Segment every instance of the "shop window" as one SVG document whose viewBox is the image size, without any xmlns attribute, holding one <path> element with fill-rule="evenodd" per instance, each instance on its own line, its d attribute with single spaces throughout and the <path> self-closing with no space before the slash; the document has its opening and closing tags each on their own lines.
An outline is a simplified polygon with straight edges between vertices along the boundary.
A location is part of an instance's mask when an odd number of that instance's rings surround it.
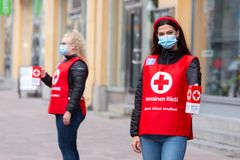
<svg viewBox="0 0 240 160">
<path fill-rule="evenodd" d="M 72 0 L 72 7 L 73 9 L 80 8 L 82 4 L 81 5 L 82 1 L 83 0 Z"/>
<path fill-rule="evenodd" d="M 171 8 L 157 9 L 152 10 L 151 20 L 154 24 L 154 21 L 160 17 L 165 16 L 170 16 L 174 17 L 175 13 L 175 8 L 173 7 Z"/>
<path fill-rule="evenodd" d="M 205 4 L 203 4 L 202 13 L 196 10 L 195 19 L 202 14 L 206 17 L 206 25 L 201 27 L 206 27 L 206 49 L 202 48 L 202 57 L 204 57 L 204 65 L 205 70 L 201 71 L 205 74 L 203 76 L 205 83 L 205 94 L 217 96 L 236 97 L 240 97 L 240 0 L 207 0 Z M 199 41 L 195 43 L 204 43 Z"/>
</svg>

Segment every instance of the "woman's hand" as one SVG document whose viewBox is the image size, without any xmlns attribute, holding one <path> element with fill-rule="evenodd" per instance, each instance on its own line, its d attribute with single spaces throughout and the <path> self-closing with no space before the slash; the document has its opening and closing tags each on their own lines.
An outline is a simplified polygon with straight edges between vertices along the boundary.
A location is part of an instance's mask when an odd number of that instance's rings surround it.
<svg viewBox="0 0 240 160">
<path fill-rule="evenodd" d="M 132 143 L 131 144 L 134 151 L 134 152 L 139 153 L 141 153 L 141 148 L 140 137 L 138 136 L 134 136 L 132 139 Z"/>
<path fill-rule="evenodd" d="M 69 111 L 66 111 L 63 116 L 63 122 L 65 126 L 66 124 L 66 126 L 70 124 L 71 114 Z"/>
<path fill-rule="evenodd" d="M 41 78 L 44 78 L 46 76 L 46 72 L 44 68 L 41 67 Z"/>
</svg>

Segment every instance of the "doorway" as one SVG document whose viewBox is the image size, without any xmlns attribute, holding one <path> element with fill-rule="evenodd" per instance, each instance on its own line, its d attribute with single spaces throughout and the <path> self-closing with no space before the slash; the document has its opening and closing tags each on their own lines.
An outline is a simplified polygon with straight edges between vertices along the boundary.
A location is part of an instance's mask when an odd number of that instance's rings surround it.
<svg viewBox="0 0 240 160">
<path fill-rule="evenodd" d="M 126 86 L 129 92 L 131 93 L 135 92 L 138 81 L 140 75 L 141 69 L 142 47 L 141 45 L 142 41 L 142 37 L 141 32 L 142 28 L 141 27 L 142 19 L 141 21 L 142 15 L 142 10 L 141 6 L 138 6 L 127 10 L 127 19 L 126 23 L 128 30 L 127 28 L 126 45 L 126 58 L 128 63 L 127 66 L 127 73 L 126 71 L 127 77 L 126 82 Z"/>
</svg>

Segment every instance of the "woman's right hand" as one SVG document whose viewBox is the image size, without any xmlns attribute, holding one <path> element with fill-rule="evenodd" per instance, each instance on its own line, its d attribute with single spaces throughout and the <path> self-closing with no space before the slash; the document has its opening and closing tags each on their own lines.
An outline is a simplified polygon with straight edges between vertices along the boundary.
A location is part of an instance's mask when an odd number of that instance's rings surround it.
<svg viewBox="0 0 240 160">
<path fill-rule="evenodd" d="M 138 136 L 134 136 L 132 139 L 132 140 L 131 144 L 134 151 L 134 152 L 139 153 L 141 153 L 141 148 L 140 137 Z"/>
<path fill-rule="evenodd" d="M 46 72 L 44 68 L 41 67 L 41 78 L 44 78 L 46 76 Z"/>
</svg>

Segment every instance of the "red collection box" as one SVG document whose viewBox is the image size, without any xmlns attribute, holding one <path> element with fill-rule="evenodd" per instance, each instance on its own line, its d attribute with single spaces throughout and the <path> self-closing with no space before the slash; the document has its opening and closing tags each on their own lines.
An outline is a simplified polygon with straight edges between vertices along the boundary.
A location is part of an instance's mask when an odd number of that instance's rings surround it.
<svg viewBox="0 0 240 160">
<path fill-rule="evenodd" d="M 186 113 L 199 114 L 200 110 L 200 105 L 202 90 L 201 86 L 189 86 L 188 89 L 187 94 L 186 109 Z"/>
<path fill-rule="evenodd" d="M 41 81 L 41 67 L 37 66 L 33 66 L 32 69 L 32 85 L 39 86 Z"/>
</svg>

